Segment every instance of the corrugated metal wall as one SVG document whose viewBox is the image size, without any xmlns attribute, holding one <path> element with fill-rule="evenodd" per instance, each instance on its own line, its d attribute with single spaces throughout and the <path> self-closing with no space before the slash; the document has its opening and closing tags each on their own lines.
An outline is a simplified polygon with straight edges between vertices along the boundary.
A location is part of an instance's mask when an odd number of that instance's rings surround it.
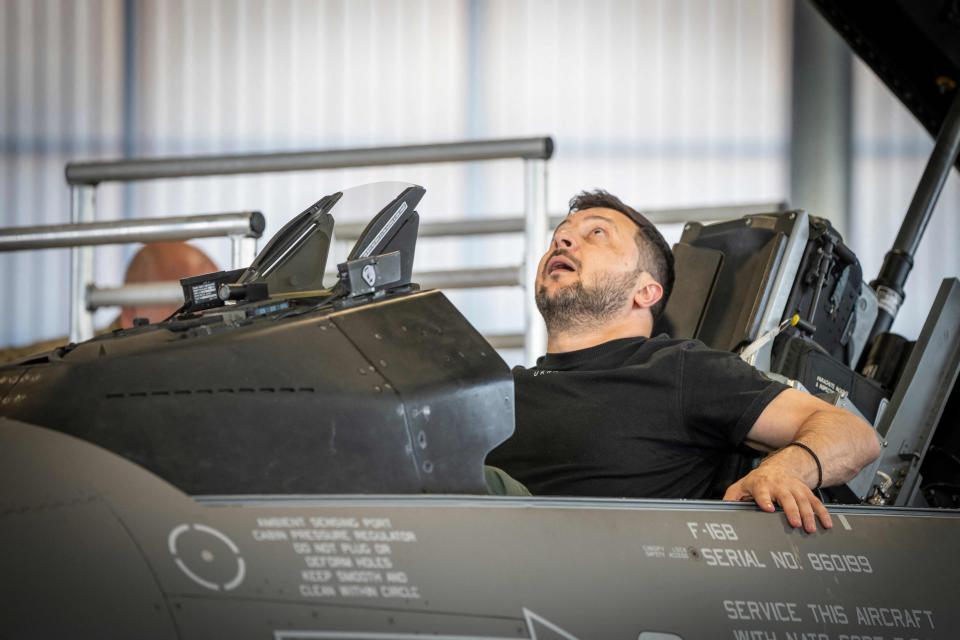
<svg viewBox="0 0 960 640">
<path fill-rule="evenodd" d="M 1 0 L 0 5 L 0 33 L 3 55 L 0 68 L 0 226 L 18 226 L 69 222 L 69 196 L 63 176 L 64 163 L 75 157 L 116 157 L 121 151 L 122 109 L 122 3 L 118 0 L 39 1 Z M 68 250 L 36 252 L 0 253 L 0 344 L 23 344 L 39 338 L 65 335 L 68 325 L 67 311 L 69 260 Z M 116 271 L 119 256 L 118 250 L 104 249 L 101 263 Z M 101 202 L 108 208 L 115 208 L 117 192 L 102 189 Z"/>
<path fill-rule="evenodd" d="M 479 56 L 481 60 L 477 134 L 498 136 L 512 131 L 547 132 L 557 136 L 558 150 L 552 169 L 551 204 L 561 207 L 576 189 L 603 185 L 630 201 L 648 207 L 739 201 L 777 201 L 785 192 L 789 107 L 790 3 L 762 1 L 678 1 L 504 2 L 484 4 Z M 496 200 L 510 196 L 499 191 L 490 195 L 497 210 L 509 206 Z"/>
<path fill-rule="evenodd" d="M 315 1 L 158 0 L 93 2 L 0 0 L 3 39 L 2 166 L 0 181 L 0 226 L 69 221 L 68 196 L 61 174 L 65 161 L 78 158 L 365 146 L 543 134 L 554 135 L 558 149 L 550 168 L 549 207 L 558 211 L 579 188 L 604 187 L 643 207 L 783 200 L 788 189 L 790 3 L 761 0 L 494 0 L 327 0 Z M 99 189 L 100 219 L 260 208 L 268 217 L 268 232 L 328 191 L 365 182 L 395 178 L 424 184 L 429 190 L 420 212 L 426 220 L 517 213 L 523 201 L 520 162 L 485 163 L 149 182 L 127 188 L 109 184 Z M 890 205 L 908 195 L 923 162 L 914 149 L 927 143 L 887 95 L 857 73 L 857 114 L 871 114 L 873 125 L 858 124 L 854 245 L 873 274 L 873 212 L 882 209 L 894 220 L 904 208 Z M 0 255 L 0 296 L 17 302 L 0 311 L 0 343 L 21 343 L 65 333 L 67 324 L 65 251 Z M 518 263 L 523 249 L 519 238 L 463 241 L 425 240 L 418 251 L 418 268 Z M 519 330 L 520 291 L 454 292 L 451 297 L 483 331 Z M 118 282 L 131 248 L 97 250 L 101 282 Z M 223 266 L 229 258 L 225 241 L 199 242 Z M 895 153 L 875 155 L 895 138 Z M 954 179 L 945 198 L 957 199 Z M 907 138 L 889 128 L 895 119 Z"/>
</svg>

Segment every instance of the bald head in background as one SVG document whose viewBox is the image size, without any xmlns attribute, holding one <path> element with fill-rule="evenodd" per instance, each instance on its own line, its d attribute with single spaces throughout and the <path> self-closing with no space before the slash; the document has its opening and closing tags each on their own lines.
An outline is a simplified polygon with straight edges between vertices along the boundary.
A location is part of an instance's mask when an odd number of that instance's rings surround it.
<svg viewBox="0 0 960 640">
<path fill-rule="evenodd" d="M 184 242 L 161 242 L 146 245 L 135 254 L 128 266 L 124 280 L 125 284 L 141 284 L 170 281 L 177 281 L 183 278 L 219 271 L 217 265 L 201 250 Z M 179 308 L 179 304 L 123 307 L 120 318 L 122 327 L 127 328 L 133 326 L 133 318 L 145 317 L 152 323 L 161 321 L 168 317 Z"/>
<path fill-rule="evenodd" d="M 183 242 L 166 242 L 144 245 L 134 256 L 128 266 L 125 277 L 125 284 L 143 284 L 177 280 L 187 277 L 215 272 L 219 270 L 216 264 L 199 249 Z M 128 328 L 133 325 L 133 319 L 137 317 L 146 317 L 151 322 L 163 321 L 179 308 L 179 304 L 123 307 L 119 318 L 98 333 L 105 333 L 121 327 Z M 0 365 L 50 351 L 67 343 L 69 339 L 65 336 L 21 346 L 9 347 L 0 349 Z"/>
</svg>

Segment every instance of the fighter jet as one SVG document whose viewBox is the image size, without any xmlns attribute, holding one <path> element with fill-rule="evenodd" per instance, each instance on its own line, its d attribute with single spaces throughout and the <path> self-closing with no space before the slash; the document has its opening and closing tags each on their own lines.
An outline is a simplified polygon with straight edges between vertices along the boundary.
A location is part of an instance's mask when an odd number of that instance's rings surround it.
<svg viewBox="0 0 960 640">
<path fill-rule="evenodd" d="M 440 291 L 421 291 L 412 278 L 421 186 L 383 182 L 327 195 L 283 226 L 248 268 L 185 279 L 183 307 L 169 319 L 105 335 L 0 369 L 0 636 L 329 639 L 488 638 L 954 638 L 960 625 L 953 582 L 960 569 L 960 511 L 927 506 L 950 500 L 954 469 L 924 465 L 932 440 L 950 453 L 957 434 L 949 429 L 960 356 L 960 280 L 946 280 L 921 334 L 893 376 L 878 375 L 890 311 L 882 287 L 903 294 L 902 249 L 874 283 L 866 283 L 855 254 L 825 219 L 795 209 L 689 228 L 677 246 L 678 284 L 665 321 L 669 330 L 736 351 L 761 369 L 864 415 L 886 445 L 881 460 L 832 497 L 836 527 L 810 535 L 748 505 L 710 502 L 489 496 L 482 461 L 513 429 L 513 387 L 509 370 L 498 355 Z M 820 2 L 821 9 L 853 42 L 896 88 L 960 78 L 955 38 L 937 36 L 926 19 L 935 13 L 906 2 L 864 5 Z M 930 177 L 921 181 L 921 201 L 937 200 L 930 186 L 955 163 L 960 136 L 960 102 L 955 91 L 914 93 L 911 105 L 939 135 Z M 362 213 L 372 219 L 331 283 L 323 278 L 336 216 Z M 912 52 L 938 51 L 938 65 L 924 66 L 922 54 L 891 54 L 912 64 L 894 66 L 876 52 L 893 50 L 876 23 L 897 29 L 897 44 Z M 904 228 L 920 228 L 932 206 L 908 213 Z"/>
</svg>

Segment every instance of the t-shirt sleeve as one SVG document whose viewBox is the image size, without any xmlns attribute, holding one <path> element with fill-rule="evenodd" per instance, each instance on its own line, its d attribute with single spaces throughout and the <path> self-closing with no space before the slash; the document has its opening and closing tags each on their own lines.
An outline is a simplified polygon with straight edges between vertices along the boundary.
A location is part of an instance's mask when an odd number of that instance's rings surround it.
<svg viewBox="0 0 960 640">
<path fill-rule="evenodd" d="M 690 438 L 705 446 L 738 447 L 768 404 L 788 386 L 771 380 L 754 367 L 742 361 L 736 354 L 710 349 L 698 341 L 683 350 L 681 365 L 681 407 L 682 419 Z"/>
</svg>

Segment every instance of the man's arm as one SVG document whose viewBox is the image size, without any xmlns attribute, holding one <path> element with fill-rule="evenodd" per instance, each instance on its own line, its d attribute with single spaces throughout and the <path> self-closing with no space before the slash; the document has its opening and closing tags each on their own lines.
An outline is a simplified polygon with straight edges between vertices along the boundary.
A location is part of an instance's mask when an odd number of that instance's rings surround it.
<svg viewBox="0 0 960 640">
<path fill-rule="evenodd" d="M 782 507 L 792 527 L 802 526 L 810 533 L 816 531 L 816 516 L 827 529 L 833 526 L 827 510 L 811 490 L 817 483 L 817 466 L 811 454 L 799 446 L 782 448 L 795 440 L 806 445 L 815 452 L 823 467 L 823 486 L 842 484 L 855 476 L 861 469 L 879 456 L 880 448 L 876 433 L 868 424 L 851 413 L 795 389 L 786 389 L 768 404 L 746 436 L 746 445 L 765 451 L 780 450 L 765 459 L 760 466 L 729 487 L 723 499 L 738 501 L 752 498 L 765 511 L 775 511 L 774 502 Z"/>
</svg>

